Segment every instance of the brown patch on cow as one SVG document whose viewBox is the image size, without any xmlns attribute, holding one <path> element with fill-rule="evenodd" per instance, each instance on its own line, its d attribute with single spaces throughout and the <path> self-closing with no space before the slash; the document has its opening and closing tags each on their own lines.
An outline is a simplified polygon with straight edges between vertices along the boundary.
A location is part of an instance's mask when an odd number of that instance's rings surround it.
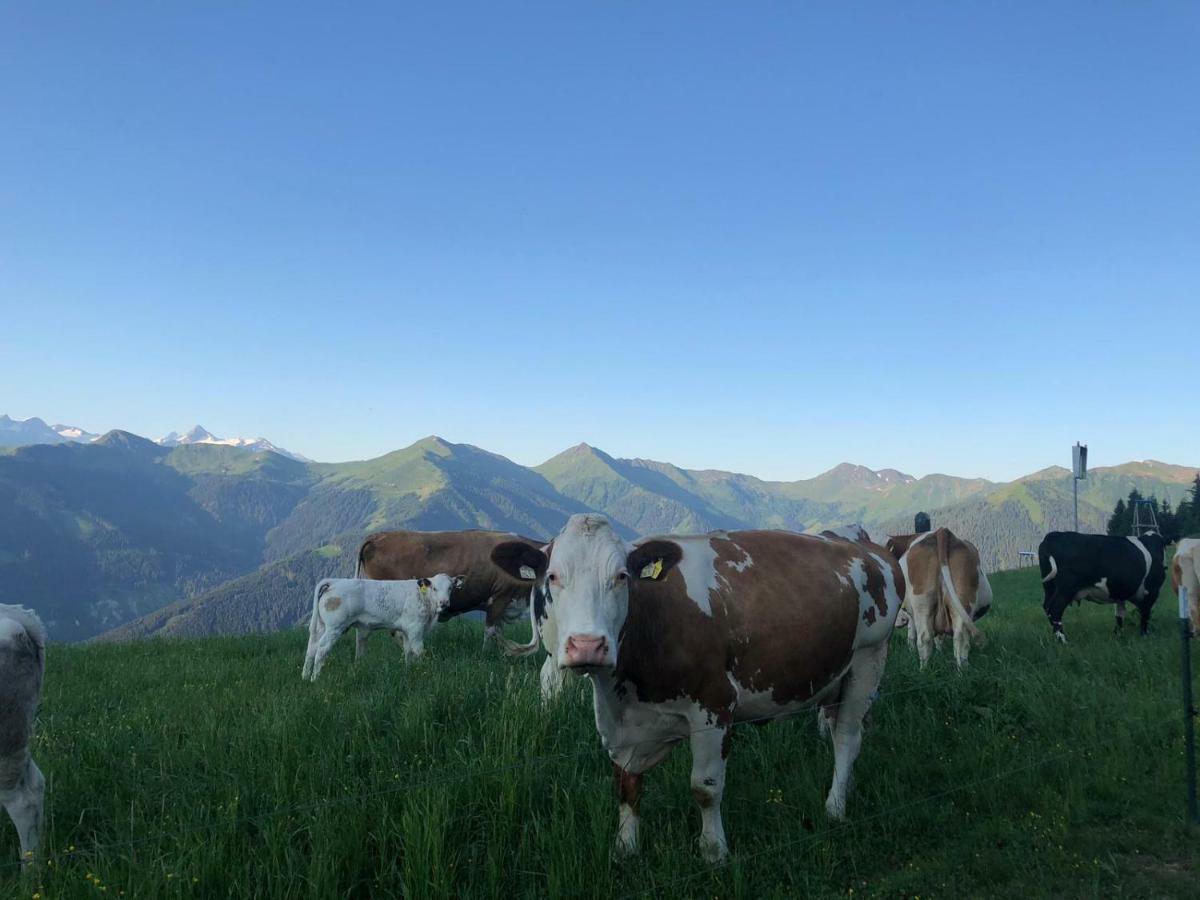
<svg viewBox="0 0 1200 900">
<path fill-rule="evenodd" d="M 714 799 L 708 791 L 698 787 L 692 787 L 691 792 L 694 799 L 701 809 L 707 809 L 714 805 Z"/>
<path fill-rule="evenodd" d="M 744 688 L 769 692 L 780 705 L 805 701 L 827 686 L 849 663 L 859 619 L 859 591 L 838 576 L 855 559 L 862 559 L 870 580 L 876 579 L 886 613 L 883 576 L 869 554 L 883 552 L 880 547 L 776 531 L 747 531 L 707 537 L 715 556 L 716 586 L 707 598 L 713 614 L 705 613 L 689 595 L 679 566 L 656 581 L 636 580 L 631 583 L 629 613 L 620 637 L 617 675 L 623 688 L 634 689 L 640 702 L 660 702 L 689 696 L 712 715 L 714 726 L 724 726 L 733 721 L 737 695 L 727 676 L 730 671 Z M 748 554 L 754 563 L 739 570 L 728 562 L 743 563 Z M 685 556 L 696 538 L 679 540 Z M 903 583 L 896 568 L 897 585 Z"/>
<path fill-rule="evenodd" d="M 643 775 L 629 773 L 614 762 L 613 767 L 613 774 L 618 795 L 620 802 L 626 804 L 636 813 L 639 805 L 643 787 Z"/>
<path fill-rule="evenodd" d="M 324 601 L 324 606 L 326 610 L 331 612 L 339 608 L 342 604 L 342 598 L 337 596 L 333 596 Z"/>
<path fill-rule="evenodd" d="M 491 562 L 491 551 L 502 542 L 519 541 L 535 548 L 542 546 L 542 541 L 505 532 L 473 530 L 442 532 L 397 531 L 376 533 L 366 538 L 360 548 L 360 577 L 387 580 L 406 580 L 431 577 L 442 572 L 463 573 L 464 584 L 452 593 L 448 609 L 453 616 L 476 609 L 486 609 L 486 625 L 493 626 L 500 622 L 513 600 L 524 602 L 529 598 L 530 584 L 511 577 Z"/>
</svg>

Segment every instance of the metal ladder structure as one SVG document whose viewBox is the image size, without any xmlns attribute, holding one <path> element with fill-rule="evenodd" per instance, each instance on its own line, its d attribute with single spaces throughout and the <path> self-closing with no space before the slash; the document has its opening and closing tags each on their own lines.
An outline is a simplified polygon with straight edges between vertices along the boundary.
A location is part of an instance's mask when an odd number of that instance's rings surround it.
<svg viewBox="0 0 1200 900">
<path fill-rule="evenodd" d="M 1150 500 L 1144 499 L 1131 501 L 1133 517 L 1132 522 L 1132 536 L 1139 537 L 1146 532 L 1153 531 L 1158 532 L 1158 525 L 1153 507 Z"/>
</svg>

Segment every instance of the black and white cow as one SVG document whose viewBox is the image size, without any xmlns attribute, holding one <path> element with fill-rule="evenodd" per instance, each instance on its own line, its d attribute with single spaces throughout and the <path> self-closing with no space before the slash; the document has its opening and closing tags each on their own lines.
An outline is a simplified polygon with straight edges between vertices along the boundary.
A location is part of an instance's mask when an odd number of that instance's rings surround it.
<svg viewBox="0 0 1200 900">
<path fill-rule="evenodd" d="M 1062 613 L 1072 601 L 1090 600 L 1095 603 L 1115 603 L 1116 631 L 1120 631 L 1123 625 L 1125 601 L 1131 601 L 1139 609 L 1141 634 L 1146 635 L 1151 611 L 1165 579 L 1164 553 L 1167 542 L 1157 533 L 1149 532 L 1139 537 L 1097 535 L 1068 532 L 1050 532 L 1040 543 L 1038 553 L 1044 591 L 1044 607 L 1056 637 L 1065 644 L 1066 640 L 1062 625 Z"/>
</svg>

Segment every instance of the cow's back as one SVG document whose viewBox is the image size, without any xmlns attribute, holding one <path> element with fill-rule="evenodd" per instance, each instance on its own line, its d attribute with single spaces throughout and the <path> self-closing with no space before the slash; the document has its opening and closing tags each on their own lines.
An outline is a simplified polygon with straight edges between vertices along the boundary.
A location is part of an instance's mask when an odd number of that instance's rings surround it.
<svg viewBox="0 0 1200 900">
<path fill-rule="evenodd" d="M 854 650 L 865 642 L 886 641 L 898 610 L 904 580 L 895 561 L 878 545 L 776 531 L 749 531 L 675 539 L 685 554 L 679 565 L 660 581 L 633 581 L 629 614 L 621 639 L 620 674 L 634 684 L 642 701 L 660 702 L 687 694 L 709 709 L 726 709 L 736 701 L 730 675 L 742 692 L 768 694 L 776 705 L 807 701 L 844 670 Z"/>
<path fill-rule="evenodd" d="M 490 552 L 501 542 L 521 540 L 537 548 L 539 541 L 505 532 L 473 530 L 442 532 L 394 531 L 371 534 L 361 545 L 359 555 L 359 575 L 364 578 L 384 580 L 404 580 L 431 577 L 439 573 L 465 577 L 464 585 L 455 591 L 453 605 L 461 611 L 482 606 L 492 599 L 503 601 L 526 598 L 530 592 L 529 584 L 512 578 L 491 563 Z"/>
</svg>

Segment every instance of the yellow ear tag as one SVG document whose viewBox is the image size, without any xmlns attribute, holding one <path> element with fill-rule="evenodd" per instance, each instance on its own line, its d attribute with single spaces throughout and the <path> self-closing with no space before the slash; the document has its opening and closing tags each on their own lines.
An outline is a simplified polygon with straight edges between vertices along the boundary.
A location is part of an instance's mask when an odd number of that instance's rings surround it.
<svg viewBox="0 0 1200 900">
<path fill-rule="evenodd" d="M 425 584 L 418 584 L 419 591 L 422 596 L 426 595 L 429 590 L 429 586 Z"/>
<path fill-rule="evenodd" d="M 662 573 L 663 569 L 663 560 L 660 558 L 649 564 L 644 568 L 641 574 L 643 578 L 647 578 L 651 580 L 657 580 Z"/>
</svg>

